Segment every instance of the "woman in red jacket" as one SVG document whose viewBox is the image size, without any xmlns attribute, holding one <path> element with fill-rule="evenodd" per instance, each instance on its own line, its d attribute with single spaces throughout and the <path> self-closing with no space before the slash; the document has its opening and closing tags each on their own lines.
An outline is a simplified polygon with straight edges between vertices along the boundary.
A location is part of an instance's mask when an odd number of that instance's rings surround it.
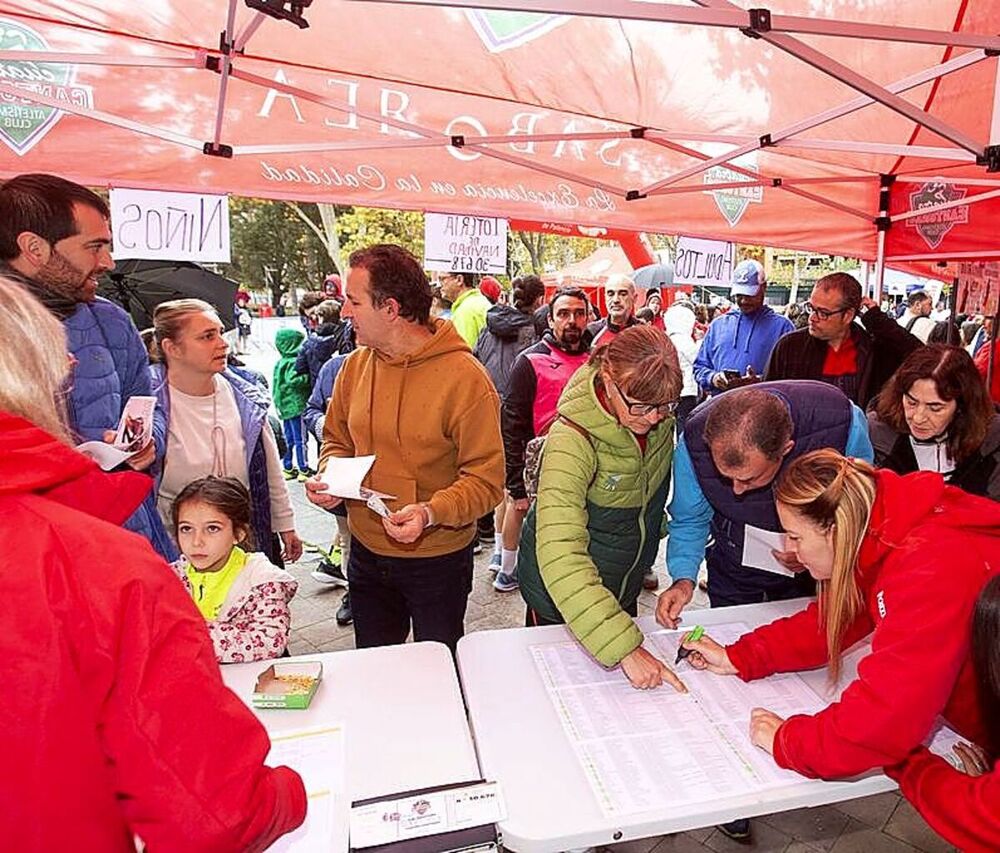
<svg viewBox="0 0 1000 853">
<path fill-rule="evenodd" d="M 307 807 L 301 778 L 288 768 L 263 765 L 270 746 L 266 731 L 223 682 L 203 620 L 181 584 L 145 540 L 118 527 L 146 497 L 150 479 L 135 473 L 106 474 L 73 446 L 56 404 L 64 394 L 69 366 L 62 325 L 23 288 L 0 277 L 0 539 L 0 599 L 4 604 L 0 632 L 0 660 L 4 661 L 4 698 L 0 706 L 0 749 L 10 769 L 0 777 L 0 837 L 6 850 L 136 851 L 135 835 L 151 850 L 259 851 L 303 822 Z"/>
<path fill-rule="evenodd" d="M 902 793 L 920 812 L 931 826 L 949 842 L 963 850 L 983 852 L 1000 850 L 1000 763 L 994 765 L 990 773 L 990 756 L 1000 755 L 1000 577 L 993 577 L 980 596 L 974 613 L 972 636 L 973 659 L 978 678 L 984 717 L 990 729 L 984 742 L 986 749 L 959 743 L 955 749 L 965 773 L 955 770 L 951 764 L 922 747 L 916 751 L 902 764 L 888 769 L 887 774 L 898 782 Z"/>
<path fill-rule="evenodd" d="M 778 511 L 787 536 L 787 545 L 820 583 L 818 600 L 799 613 L 759 628 L 726 648 L 707 638 L 689 644 L 693 665 L 748 680 L 828 664 L 832 680 L 839 675 L 842 650 L 871 634 L 871 652 L 859 662 L 857 676 L 834 703 L 815 715 L 798 715 L 785 720 L 764 709 L 753 710 L 750 735 L 757 745 L 772 753 L 777 764 L 811 777 L 834 779 L 898 763 L 927 738 L 938 714 L 963 736 L 980 743 L 984 732 L 970 653 L 969 628 L 975 601 L 989 577 L 1000 572 L 1000 505 L 945 485 L 940 474 L 923 472 L 902 476 L 844 457 L 829 449 L 804 455 L 790 465 L 775 490 Z"/>
</svg>

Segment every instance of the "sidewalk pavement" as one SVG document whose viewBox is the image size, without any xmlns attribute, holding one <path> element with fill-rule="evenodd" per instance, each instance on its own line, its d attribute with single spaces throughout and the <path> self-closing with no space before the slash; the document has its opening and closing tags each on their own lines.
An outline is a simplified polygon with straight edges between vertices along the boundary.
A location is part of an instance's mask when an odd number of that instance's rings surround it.
<svg viewBox="0 0 1000 853">
<path fill-rule="evenodd" d="M 898 793 L 886 793 L 830 806 L 796 810 L 753 819 L 754 844 L 748 846 L 735 843 L 711 827 L 668 836 L 654 837 L 601 848 L 616 853 L 733 853 L 750 850 L 767 853 L 946 853 L 955 849 L 941 840 Z M 352 627 L 337 626 L 334 616 L 344 591 L 317 583 L 310 575 L 320 556 L 307 550 L 302 559 L 288 568 L 299 582 L 299 590 L 292 602 L 292 630 L 289 648 L 292 655 L 337 651 L 355 647 Z M 523 626 L 524 605 L 519 593 L 502 594 L 492 588 L 492 575 L 488 569 L 492 546 L 484 543 L 484 552 L 476 558 L 474 579 L 466 616 L 466 632 Z M 298 533 L 303 540 L 328 548 L 335 532 L 334 517 L 308 504 L 302 484 L 291 482 L 289 488 L 296 515 Z M 640 616 L 654 612 L 657 593 L 643 592 L 639 602 Z M 662 590 L 666 585 L 662 548 L 656 566 Z M 707 598 L 699 591 L 693 606 L 708 607 Z"/>
</svg>

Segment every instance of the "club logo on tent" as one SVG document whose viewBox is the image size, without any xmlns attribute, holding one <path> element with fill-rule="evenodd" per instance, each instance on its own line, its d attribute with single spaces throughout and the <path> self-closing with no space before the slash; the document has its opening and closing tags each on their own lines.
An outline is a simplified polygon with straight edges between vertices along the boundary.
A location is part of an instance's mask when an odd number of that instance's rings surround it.
<svg viewBox="0 0 1000 853">
<path fill-rule="evenodd" d="M 466 17 L 490 52 L 496 53 L 525 44 L 538 38 L 570 20 L 569 17 L 525 12 L 510 12 L 477 10 L 465 10 Z"/>
<path fill-rule="evenodd" d="M 92 87 L 76 85 L 74 81 L 76 66 L 63 63 L 0 59 L 0 83 L 86 108 L 92 107 Z M 54 107 L 36 104 L 5 91 L 0 93 L 0 139 L 18 155 L 24 155 L 47 134 L 63 115 L 62 111 Z M 0 18 L 0 50 L 19 51 L 49 51 L 49 46 L 41 35 L 20 23 Z"/>
<path fill-rule="evenodd" d="M 713 197 L 718 208 L 731 227 L 736 226 L 751 203 L 758 204 L 763 201 L 763 186 L 749 186 L 745 188 L 735 188 L 708 191 Z M 703 173 L 703 184 L 750 182 L 750 178 L 724 166 L 714 166 Z M 746 168 L 756 171 L 756 167 L 747 165 Z"/>
<path fill-rule="evenodd" d="M 969 205 L 964 205 L 942 210 L 934 211 L 905 220 L 906 227 L 915 228 L 930 249 L 937 249 L 949 231 L 956 225 L 968 224 L 969 218 Z M 921 185 L 917 191 L 910 193 L 910 210 L 914 211 L 961 199 L 966 196 L 968 190 L 943 181 L 933 181 Z"/>
</svg>

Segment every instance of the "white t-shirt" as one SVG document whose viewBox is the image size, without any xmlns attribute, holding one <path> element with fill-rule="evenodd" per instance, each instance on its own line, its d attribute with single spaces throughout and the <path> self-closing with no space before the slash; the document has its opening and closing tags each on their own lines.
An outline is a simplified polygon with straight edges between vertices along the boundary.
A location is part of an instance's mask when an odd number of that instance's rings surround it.
<svg viewBox="0 0 1000 853">
<path fill-rule="evenodd" d="M 171 507 L 176 496 L 193 480 L 209 476 L 228 476 L 236 478 L 249 488 L 246 452 L 241 420 L 233 388 L 223 377 L 216 375 L 214 379 L 215 392 L 206 396 L 193 396 L 170 387 L 170 420 L 163 474 L 158 494 L 158 510 L 167 528 L 171 530 Z M 294 516 L 282 472 L 275 439 L 269 425 L 265 424 L 262 430 L 270 496 L 272 531 L 294 530 Z"/>
</svg>

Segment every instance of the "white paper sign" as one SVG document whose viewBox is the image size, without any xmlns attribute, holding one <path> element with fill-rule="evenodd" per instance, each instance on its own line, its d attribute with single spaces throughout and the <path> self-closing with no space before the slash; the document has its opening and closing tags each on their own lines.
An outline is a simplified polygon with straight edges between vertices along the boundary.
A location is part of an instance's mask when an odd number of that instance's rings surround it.
<svg viewBox="0 0 1000 853">
<path fill-rule="evenodd" d="M 506 810 L 499 786 L 496 782 L 483 782 L 446 790 L 352 806 L 350 817 L 350 846 L 356 849 L 393 843 L 398 841 L 500 822 L 506 818 Z"/>
<path fill-rule="evenodd" d="M 228 196 L 125 189 L 111 189 L 110 194 L 114 258 L 153 259 L 229 263 L 231 258 Z"/>
<path fill-rule="evenodd" d="M 729 287 L 732 279 L 734 250 L 734 243 L 681 236 L 678 239 L 674 269 L 674 283 L 680 285 L 722 286 Z"/>
<path fill-rule="evenodd" d="M 504 219 L 467 215 L 426 213 L 425 218 L 425 243 L 424 268 L 429 271 L 446 272 L 465 272 L 479 274 L 507 274 L 507 240 L 508 222 Z"/>
<path fill-rule="evenodd" d="M 765 530 L 747 524 L 744 529 L 744 543 L 742 559 L 742 565 L 790 577 L 796 574 L 783 566 L 772 554 L 772 550 L 782 551 L 786 550 L 784 533 Z"/>
<path fill-rule="evenodd" d="M 372 490 L 361 485 L 375 461 L 375 455 L 354 457 L 329 457 L 320 475 L 321 480 L 329 486 L 329 494 L 339 497 L 369 501 L 373 498 L 394 499 L 395 496 Z M 374 511 L 379 511 L 369 504 Z"/>
</svg>

